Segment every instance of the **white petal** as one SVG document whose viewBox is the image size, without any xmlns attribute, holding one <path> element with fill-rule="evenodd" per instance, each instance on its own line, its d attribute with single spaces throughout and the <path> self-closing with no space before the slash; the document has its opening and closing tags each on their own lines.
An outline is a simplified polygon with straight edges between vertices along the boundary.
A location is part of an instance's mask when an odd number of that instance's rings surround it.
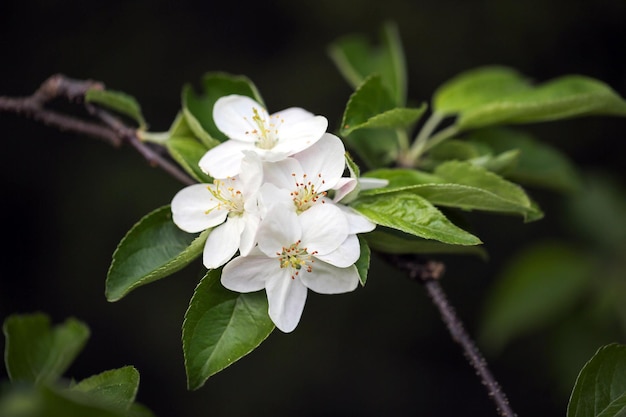
<svg viewBox="0 0 626 417">
<path fill-rule="evenodd" d="M 258 291 L 264 288 L 266 281 L 277 274 L 281 272 L 279 261 L 274 258 L 269 258 L 256 248 L 251 251 L 249 255 L 244 257 L 240 256 L 230 261 L 223 269 L 221 277 L 222 285 L 228 289 L 238 292 L 251 292 Z"/>
<path fill-rule="evenodd" d="M 266 183 L 262 185 L 259 195 L 259 212 L 264 218 L 269 210 L 272 210 L 272 205 L 278 204 L 295 212 L 295 206 L 293 202 L 293 198 L 288 190 L 276 187 L 274 184 Z"/>
<path fill-rule="evenodd" d="M 252 143 L 256 142 L 256 136 L 248 133 L 258 129 L 257 125 L 253 120 L 255 108 L 262 118 L 269 119 L 267 112 L 259 103 L 247 96 L 235 95 L 229 95 L 218 99 L 215 103 L 213 110 L 213 118 L 218 129 L 230 139 Z"/>
<path fill-rule="evenodd" d="M 334 187 L 335 193 L 333 200 L 337 202 L 341 201 L 344 197 L 352 192 L 356 188 L 358 184 L 358 180 L 356 178 L 352 178 L 342 177 L 337 182 Z"/>
<path fill-rule="evenodd" d="M 389 181 L 385 179 L 372 178 L 366 177 L 361 177 L 358 179 L 360 187 L 361 190 L 365 190 L 386 187 L 389 183 Z"/>
<path fill-rule="evenodd" d="M 303 274 L 300 278 L 305 286 L 318 293 L 325 294 L 338 294 L 353 291 L 358 286 L 359 280 L 358 272 L 355 266 L 351 266 L 347 268 L 338 268 L 321 261 L 314 262 L 313 272 Z"/>
<path fill-rule="evenodd" d="M 345 169 L 345 149 L 342 141 L 337 137 L 329 133 L 325 133 L 320 140 L 310 147 L 293 156 L 300 162 L 303 171 L 311 181 L 316 181 L 316 189 L 319 191 L 325 191 L 335 186 L 337 182 L 341 177 Z"/>
<path fill-rule="evenodd" d="M 353 265 L 358 259 L 360 255 L 360 246 L 359 241 L 356 235 L 350 234 L 346 239 L 337 249 L 327 254 L 321 255 L 316 255 L 316 258 L 320 259 L 327 263 L 337 267 L 344 268 Z"/>
<path fill-rule="evenodd" d="M 282 269 L 280 273 L 267 282 L 266 289 L 269 306 L 269 315 L 276 326 L 282 331 L 287 333 L 293 331 L 298 324 L 303 311 L 307 295 L 307 289 L 300 280 L 299 278 L 292 279 L 288 269 Z"/>
<path fill-rule="evenodd" d="M 304 172 L 299 162 L 293 158 L 286 158 L 277 162 L 264 164 L 264 177 L 266 182 L 273 184 L 280 188 L 292 191 L 295 187 L 296 180 L 300 180 Z"/>
<path fill-rule="evenodd" d="M 240 173 L 241 163 L 244 156 L 243 151 L 249 150 L 254 151 L 254 144 L 247 143 L 233 140 L 229 140 L 211 149 L 200 159 L 199 164 L 200 168 L 206 173 L 214 178 L 223 179 L 229 177 L 233 177 Z"/>
<path fill-rule="evenodd" d="M 194 184 L 179 191 L 174 197 L 171 203 L 172 214 L 174 223 L 181 229 L 190 233 L 198 232 L 215 226 L 224 222 L 228 213 L 226 210 L 216 209 L 217 203 L 213 198 L 212 194 L 208 191 L 208 184 Z"/>
<path fill-rule="evenodd" d="M 349 234 L 356 234 L 369 232 L 375 229 L 376 225 L 360 214 L 350 207 L 341 204 L 337 204 L 337 207 L 339 207 L 343 213 L 345 215 L 349 225 Z"/>
<path fill-rule="evenodd" d="M 236 252 L 239 247 L 241 239 L 241 234 L 244 224 L 240 216 L 229 216 L 225 223 L 215 228 L 209 235 L 204 248 L 203 257 L 203 263 L 206 268 L 211 269 L 216 269 L 230 260 Z"/>
<path fill-rule="evenodd" d="M 241 165 L 239 177 L 241 181 L 241 186 L 245 197 L 247 198 L 258 191 L 263 181 L 263 165 L 258 153 L 247 150 L 242 152 L 244 156 L 241 162 Z"/>
<path fill-rule="evenodd" d="M 326 130 L 328 123 L 327 119 L 322 116 L 315 116 L 309 119 L 299 121 L 295 123 L 290 123 L 286 118 L 284 123 L 279 130 L 279 140 L 271 151 L 278 153 L 283 153 L 287 155 L 292 155 L 305 149 L 317 142 L 322 136 Z"/>
<path fill-rule="evenodd" d="M 284 119 L 286 124 L 296 123 L 310 119 L 316 116 L 314 114 L 304 109 L 296 107 L 291 107 L 272 114 L 273 119 L 274 118 Z"/>
<path fill-rule="evenodd" d="M 348 223 L 345 216 L 340 209 L 331 204 L 316 204 L 298 216 L 302 228 L 301 247 L 306 247 L 309 253 L 316 252 L 323 255 L 335 250 L 344 242 L 348 235 Z"/>
<path fill-rule="evenodd" d="M 298 218 L 294 211 L 280 204 L 274 204 L 262 220 L 258 230 L 257 237 L 258 245 L 259 249 L 270 257 L 277 256 L 275 252 L 281 252 L 283 247 L 288 247 L 295 243 L 302 238 L 301 227 Z"/>
<path fill-rule="evenodd" d="M 245 226 L 241 235 L 241 241 L 239 247 L 240 253 L 244 256 L 248 255 L 256 243 L 256 237 L 258 229 L 260 222 L 260 218 L 256 215 L 252 214 L 244 213 Z"/>
</svg>

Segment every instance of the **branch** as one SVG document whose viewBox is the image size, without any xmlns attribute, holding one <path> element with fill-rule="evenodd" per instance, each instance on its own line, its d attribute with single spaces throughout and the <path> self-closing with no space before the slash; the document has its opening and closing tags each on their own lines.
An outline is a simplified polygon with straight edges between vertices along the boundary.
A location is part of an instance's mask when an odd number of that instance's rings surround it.
<svg viewBox="0 0 626 417">
<path fill-rule="evenodd" d="M 466 357 L 479 376 L 487 391 L 489 397 L 494 401 L 499 417 L 515 417 L 516 415 L 510 407 L 508 399 L 489 369 L 484 358 L 474 342 L 464 328 L 463 324 L 450 304 L 444 291 L 439 281 L 444 274 L 445 268 L 443 263 L 435 261 L 420 262 L 414 258 L 391 256 L 391 262 L 408 273 L 410 279 L 421 283 L 425 288 L 433 304 L 437 307 L 444 322 L 453 340 L 461 346 Z"/>
<path fill-rule="evenodd" d="M 141 141 L 135 129 L 126 125 L 120 120 L 107 111 L 85 102 L 84 98 L 86 93 L 91 89 L 105 89 L 102 83 L 90 80 L 76 80 L 59 74 L 49 77 L 31 96 L 15 98 L 0 96 L 0 112 L 9 112 L 20 114 L 64 131 L 68 131 L 100 139 L 115 147 L 127 143 L 136 149 L 148 162 L 152 166 L 160 168 L 186 185 L 194 184 L 196 182 L 188 176 L 175 164 L 161 155 L 147 143 Z M 83 103 L 89 113 L 97 119 L 96 121 L 86 120 L 80 118 L 59 113 L 44 107 L 58 97 L 74 103 Z"/>
</svg>

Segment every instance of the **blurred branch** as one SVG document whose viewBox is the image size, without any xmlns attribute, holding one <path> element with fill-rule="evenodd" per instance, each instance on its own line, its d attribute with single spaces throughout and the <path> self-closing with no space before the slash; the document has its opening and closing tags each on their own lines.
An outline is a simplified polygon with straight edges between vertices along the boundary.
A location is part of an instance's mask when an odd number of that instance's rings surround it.
<svg viewBox="0 0 626 417">
<path fill-rule="evenodd" d="M 486 389 L 490 398 L 494 401 L 498 414 L 502 417 L 512 417 L 516 415 L 510 407 L 508 399 L 491 372 L 484 358 L 474 342 L 465 330 L 462 322 L 449 302 L 445 293 L 439 281 L 445 272 L 445 266 L 442 262 L 432 261 L 421 262 L 413 257 L 391 256 L 390 260 L 394 265 L 407 272 L 411 280 L 420 282 L 426 290 L 432 302 L 438 309 L 452 339 L 462 347 L 464 354 L 477 373 Z"/>
<path fill-rule="evenodd" d="M 58 74 L 50 77 L 29 97 L 10 97 L 0 96 L 0 112 L 10 112 L 26 116 L 47 125 L 63 131 L 68 131 L 100 139 L 115 147 L 119 147 L 125 143 L 134 147 L 148 162 L 152 166 L 158 167 L 183 183 L 189 185 L 196 182 L 189 177 L 173 163 L 161 155 L 150 145 L 140 140 L 135 129 L 126 125 L 112 114 L 96 106 L 85 103 L 84 98 L 87 91 L 91 89 L 104 89 L 104 85 L 100 82 L 89 80 L 76 80 Z M 96 120 L 87 120 L 57 112 L 45 106 L 58 97 L 71 102 L 84 103 L 87 110 Z"/>
</svg>

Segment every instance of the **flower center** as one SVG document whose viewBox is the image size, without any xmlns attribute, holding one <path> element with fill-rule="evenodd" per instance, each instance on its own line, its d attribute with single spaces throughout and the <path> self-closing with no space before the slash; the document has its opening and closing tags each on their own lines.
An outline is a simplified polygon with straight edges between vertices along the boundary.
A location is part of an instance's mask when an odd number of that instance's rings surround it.
<svg viewBox="0 0 626 417">
<path fill-rule="evenodd" d="M 295 181 L 296 190 L 290 193 L 292 197 L 298 213 L 299 214 L 305 211 L 312 206 L 322 197 L 327 195 L 327 191 L 319 192 L 318 193 L 316 185 L 313 181 L 307 179 L 307 174 L 304 174 L 302 178 L 302 182 Z M 324 184 L 325 182 L 322 178 L 321 173 L 317 175 L 318 179 L 318 185 Z M 292 172 L 292 175 L 295 180 L 296 174 Z M 321 203 L 325 203 L 323 199 Z"/>
<path fill-rule="evenodd" d="M 253 112 L 254 116 L 252 118 L 253 124 L 257 126 L 254 130 L 244 132 L 247 134 L 251 134 L 257 137 L 255 145 L 259 148 L 264 149 L 271 149 L 275 146 L 279 139 L 278 133 L 279 127 L 284 121 L 278 114 L 270 116 L 264 111 L 262 115 L 257 108 L 253 108 Z"/>
<path fill-rule="evenodd" d="M 291 268 L 291 278 L 294 279 L 298 276 L 300 271 L 304 269 L 307 272 L 312 272 L 312 264 L 314 261 L 313 256 L 318 252 L 316 251 L 309 253 L 306 248 L 300 248 L 299 246 L 301 242 L 299 239 L 297 242 L 288 247 L 283 247 L 281 252 L 277 252 L 277 253 L 281 268 Z"/>
<path fill-rule="evenodd" d="M 206 214 L 214 210 L 225 210 L 229 211 L 229 214 L 240 215 L 244 213 L 244 197 L 240 190 L 236 189 L 233 185 L 236 180 L 232 178 L 227 179 L 230 183 L 227 187 L 225 181 L 216 179 L 214 180 L 214 184 L 207 186 L 208 191 L 212 194 L 213 198 L 217 201 L 217 205 L 206 211 Z"/>
</svg>

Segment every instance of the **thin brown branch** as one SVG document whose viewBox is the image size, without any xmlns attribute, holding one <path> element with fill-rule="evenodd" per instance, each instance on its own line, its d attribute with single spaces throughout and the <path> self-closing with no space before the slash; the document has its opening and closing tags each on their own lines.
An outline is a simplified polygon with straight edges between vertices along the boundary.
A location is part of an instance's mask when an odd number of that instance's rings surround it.
<svg viewBox="0 0 626 417">
<path fill-rule="evenodd" d="M 188 186 L 196 182 L 188 176 L 175 164 L 163 156 L 147 143 L 141 141 L 135 129 L 126 125 L 119 119 L 104 109 L 85 103 L 84 96 L 91 89 L 104 89 L 104 84 L 91 80 L 76 80 L 58 74 L 50 77 L 30 96 L 14 98 L 0 96 L 0 112 L 10 112 L 22 115 L 63 131 L 67 131 L 100 139 L 115 147 L 127 143 L 137 150 L 148 162 L 152 166 L 161 168 L 170 175 Z M 77 117 L 60 113 L 44 107 L 58 97 L 74 103 L 84 103 L 87 109 L 96 119 L 95 121 L 82 119 Z"/>
<path fill-rule="evenodd" d="M 414 258 L 395 256 L 389 260 L 394 264 L 408 273 L 410 279 L 422 283 L 433 303 L 438 309 L 442 319 L 445 324 L 452 339 L 462 347 L 464 353 L 470 364 L 476 371 L 487 391 L 488 395 L 494 402 L 499 416 L 504 417 L 512 417 L 516 416 L 509 404 L 508 399 L 490 370 L 483 356 L 474 342 L 467 332 L 448 299 L 439 281 L 445 272 L 445 267 L 443 263 L 434 261 L 420 262 Z"/>
</svg>

